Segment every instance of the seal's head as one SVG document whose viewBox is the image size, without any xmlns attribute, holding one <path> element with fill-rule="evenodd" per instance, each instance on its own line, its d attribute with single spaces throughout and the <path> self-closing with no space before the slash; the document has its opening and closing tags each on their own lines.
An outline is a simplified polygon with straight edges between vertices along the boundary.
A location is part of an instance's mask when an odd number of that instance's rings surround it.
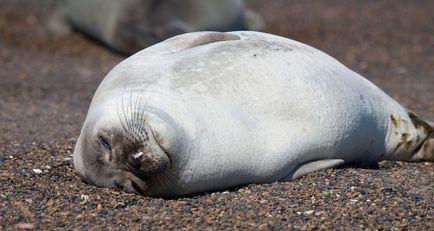
<svg viewBox="0 0 434 231">
<path fill-rule="evenodd" d="M 75 168 L 78 174 L 85 182 L 100 186 L 115 188 L 120 189 L 124 191 L 146 195 L 153 177 L 159 173 L 170 167 L 170 160 L 167 154 L 158 143 L 157 135 L 148 124 L 144 113 L 131 113 L 127 114 L 123 112 L 114 115 L 112 110 L 99 109 L 90 111 L 82 130 L 74 151 L 74 162 Z"/>
</svg>

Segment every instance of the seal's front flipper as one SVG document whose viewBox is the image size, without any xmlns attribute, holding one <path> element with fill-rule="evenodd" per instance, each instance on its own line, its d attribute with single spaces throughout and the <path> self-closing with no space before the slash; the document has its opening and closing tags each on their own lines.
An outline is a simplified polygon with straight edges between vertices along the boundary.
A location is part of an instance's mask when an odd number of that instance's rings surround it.
<svg viewBox="0 0 434 231">
<path fill-rule="evenodd" d="M 179 35 L 168 39 L 162 42 L 150 47 L 146 49 L 148 52 L 169 53 L 177 52 L 188 49 L 208 44 L 218 42 L 228 41 L 235 40 L 240 40 L 241 38 L 237 35 L 234 34 L 221 32 L 204 31 L 202 32 L 196 32 L 185 34 Z"/>
<path fill-rule="evenodd" d="M 341 165 L 344 164 L 344 160 L 340 159 L 322 159 L 324 160 L 320 160 L 308 162 L 303 163 L 299 165 L 289 174 L 285 177 L 280 180 L 282 181 L 290 181 L 296 179 L 313 172 L 320 170 L 336 167 Z"/>
</svg>

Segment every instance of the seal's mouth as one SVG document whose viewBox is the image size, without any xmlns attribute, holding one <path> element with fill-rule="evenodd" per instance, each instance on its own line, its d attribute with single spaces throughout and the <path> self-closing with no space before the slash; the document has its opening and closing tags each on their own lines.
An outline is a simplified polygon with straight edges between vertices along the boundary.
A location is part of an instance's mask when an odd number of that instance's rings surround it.
<svg viewBox="0 0 434 231">
<path fill-rule="evenodd" d="M 141 179 L 132 173 L 127 171 L 122 171 L 122 172 L 113 178 L 113 188 L 121 190 L 126 192 L 139 194 L 140 195 L 146 195 L 146 191 L 148 190 L 148 186 L 146 182 L 142 179 Z"/>
</svg>

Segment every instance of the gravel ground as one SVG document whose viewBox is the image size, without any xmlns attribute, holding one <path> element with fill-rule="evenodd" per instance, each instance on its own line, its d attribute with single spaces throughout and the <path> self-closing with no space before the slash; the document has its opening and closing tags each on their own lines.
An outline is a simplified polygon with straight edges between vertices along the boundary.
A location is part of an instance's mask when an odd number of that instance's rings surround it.
<svg viewBox="0 0 434 231">
<path fill-rule="evenodd" d="M 0 230 L 32 228 L 40 230 L 53 229 L 152 229 L 256 229 L 260 230 L 281 229 L 355 229 L 434 230 L 434 163 L 381 162 L 378 166 L 350 166 L 318 172 L 293 182 L 246 186 L 226 191 L 198 195 L 171 200 L 148 198 L 109 189 L 99 188 L 81 182 L 74 172 L 71 157 L 73 146 L 78 135 L 93 93 L 104 75 L 124 57 L 113 53 L 91 40 L 78 34 L 55 38 L 48 36 L 43 27 L 52 1 L 44 0 L 0 0 Z M 434 0 L 402 1 L 298 1 L 276 0 L 271 1 L 249 0 L 248 5 L 263 15 L 267 25 L 266 31 L 295 39 L 312 45 L 323 50 L 371 80 L 400 102 L 423 117 L 434 120 Z"/>
</svg>

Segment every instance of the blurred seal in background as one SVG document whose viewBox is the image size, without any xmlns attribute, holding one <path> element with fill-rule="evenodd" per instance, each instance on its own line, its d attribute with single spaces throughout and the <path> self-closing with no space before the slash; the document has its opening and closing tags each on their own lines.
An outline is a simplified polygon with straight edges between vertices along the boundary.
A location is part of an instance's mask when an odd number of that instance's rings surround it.
<svg viewBox="0 0 434 231">
<path fill-rule="evenodd" d="M 188 32 L 210 30 L 214 31 L 257 30 L 263 29 L 263 22 L 260 16 L 250 11 L 246 11 L 243 0 L 122 0 L 62 0 L 57 3 L 54 11 L 48 22 L 48 27 L 51 33 L 58 35 L 67 34 L 73 29 L 79 30 L 119 52 L 128 55 L 173 36 Z"/>
</svg>

